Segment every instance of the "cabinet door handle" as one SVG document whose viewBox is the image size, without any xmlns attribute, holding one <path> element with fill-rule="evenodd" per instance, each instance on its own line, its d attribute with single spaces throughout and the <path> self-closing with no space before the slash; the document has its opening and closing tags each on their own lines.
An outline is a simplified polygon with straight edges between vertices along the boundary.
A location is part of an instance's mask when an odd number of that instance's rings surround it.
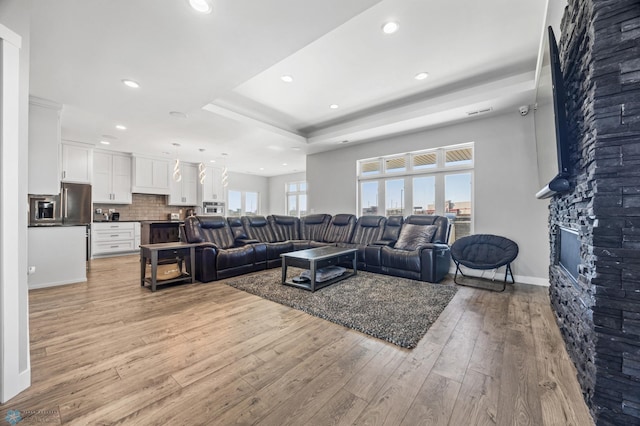
<svg viewBox="0 0 640 426">
<path fill-rule="evenodd" d="M 63 171 L 62 173 L 63 177 L 62 175 L 63 179 L 66 178 L 66 171 Z"/>
</svg>

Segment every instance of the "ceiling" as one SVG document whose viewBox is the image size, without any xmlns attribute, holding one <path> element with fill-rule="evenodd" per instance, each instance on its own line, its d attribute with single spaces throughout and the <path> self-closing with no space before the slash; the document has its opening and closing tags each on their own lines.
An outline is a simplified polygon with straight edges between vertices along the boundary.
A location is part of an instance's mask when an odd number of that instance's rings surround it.
<svg viewBox="0 0 640 426">
<path fill-rule="evenodd" d="M 305 170 L 306 155 L 392 135 L 508 111 L 518 114 L 518 106 L 532 103 L 536 63 L 546 10 L 546 1 L 511 0 L 459 1 L 423 0 L 213 0 L 213 13 L 202 15 L 191 9 L 187 0 L 32 0 L 30 94 L 63 104 L 62 139 L 94 144 L 99 148 L 193 161 L 216 161 L 234 171 L 270 177 Z M 386 35 L 380 27 L 390 19 L 400 23 L 397 33 Z M 136 80 L 141 86 L 134 90 L 121 83 L 123 79 Z M 428 79 L 413 79 L 418 72 L 428 72 Z M 282 82 L 282 75 L 292 76 L 293 82 Z M 128 127 L 118 131 L 117 123 Z"/>
</svg>

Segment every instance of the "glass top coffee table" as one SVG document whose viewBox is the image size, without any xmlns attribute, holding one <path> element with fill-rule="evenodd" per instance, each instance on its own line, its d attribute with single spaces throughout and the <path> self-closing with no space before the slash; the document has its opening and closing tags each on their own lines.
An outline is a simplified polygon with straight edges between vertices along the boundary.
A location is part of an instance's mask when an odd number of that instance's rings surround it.
<svg viewBox="0 0 640 426">
<path fill-rule="evenodd" d="M 302 288 L 314 292 L 314 291 L 357 274 L 356 249 L 349 249 L 330 246 L 326 246 L 281 254 L 282 260 L 282 284 Z M 316 282 L 316 273 L 319 269 L 340 264 L 340 263 L 351 262 L 351 271 L 347 271 L 340 276 L 324 281 Z M 291 280 L 287 280 L 287 269 L 291 266 L 310 270 L 310 278 L 308 282 L 295 282 Z"/>
</svg>

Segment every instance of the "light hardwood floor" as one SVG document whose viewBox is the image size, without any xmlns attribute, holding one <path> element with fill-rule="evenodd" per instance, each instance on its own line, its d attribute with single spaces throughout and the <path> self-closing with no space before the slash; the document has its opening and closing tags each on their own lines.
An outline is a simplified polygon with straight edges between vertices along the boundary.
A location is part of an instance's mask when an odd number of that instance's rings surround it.
<svg viewBox="0 0 640 426">
<path fill-rule="evenodd" d="M 502 294 L 462 287 L 417 347 L 410 351 L 240 291 L 218 282 L 161 287 L 155 294 L 139 285 L 138 256 L 92 260 L 89 282 L 30 291 L 30 319 L 32 386 L 2 407 L 0 422 L 9 410 L 20 410 L 25 424 L 70 424 L 213 425 L 246 424 L 281 425 L 375 424 L 402 425 L 586 425 L 593 424 L 575 379 L 575 370 L 568 357 L 550 308 L 546 288 L 516 284 Z"/>
</svg>

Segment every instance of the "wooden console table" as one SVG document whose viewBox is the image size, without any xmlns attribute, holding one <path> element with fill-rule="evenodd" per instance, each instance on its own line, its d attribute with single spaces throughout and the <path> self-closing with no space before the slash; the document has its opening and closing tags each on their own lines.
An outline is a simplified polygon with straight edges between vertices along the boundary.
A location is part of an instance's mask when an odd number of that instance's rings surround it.
<svg viewBox="0 0 640 426">
<path fill-rule="evenodd" d="M 151 290 L 155 292 L 158 283 L 157 274 L 158 260 L 175 259 L 179 263 L 187 257 L 189 260 L 186 271 L 181 271 L 182 273 L 179 277 L 167 280 L 162 280 L 160 284 L 166 284 L 189 280 L 193 284 L 195 281 L 195 248 L 201 244 L 193 243 L 169 242 L 171 243 L 145 244 L 140 246 L 141 284 L 143 286 L 147 283 L 151 283 Z M 151 266 L 151 277 L 146 277 L 146 265 L 150 262 Z"/>
</svg>

